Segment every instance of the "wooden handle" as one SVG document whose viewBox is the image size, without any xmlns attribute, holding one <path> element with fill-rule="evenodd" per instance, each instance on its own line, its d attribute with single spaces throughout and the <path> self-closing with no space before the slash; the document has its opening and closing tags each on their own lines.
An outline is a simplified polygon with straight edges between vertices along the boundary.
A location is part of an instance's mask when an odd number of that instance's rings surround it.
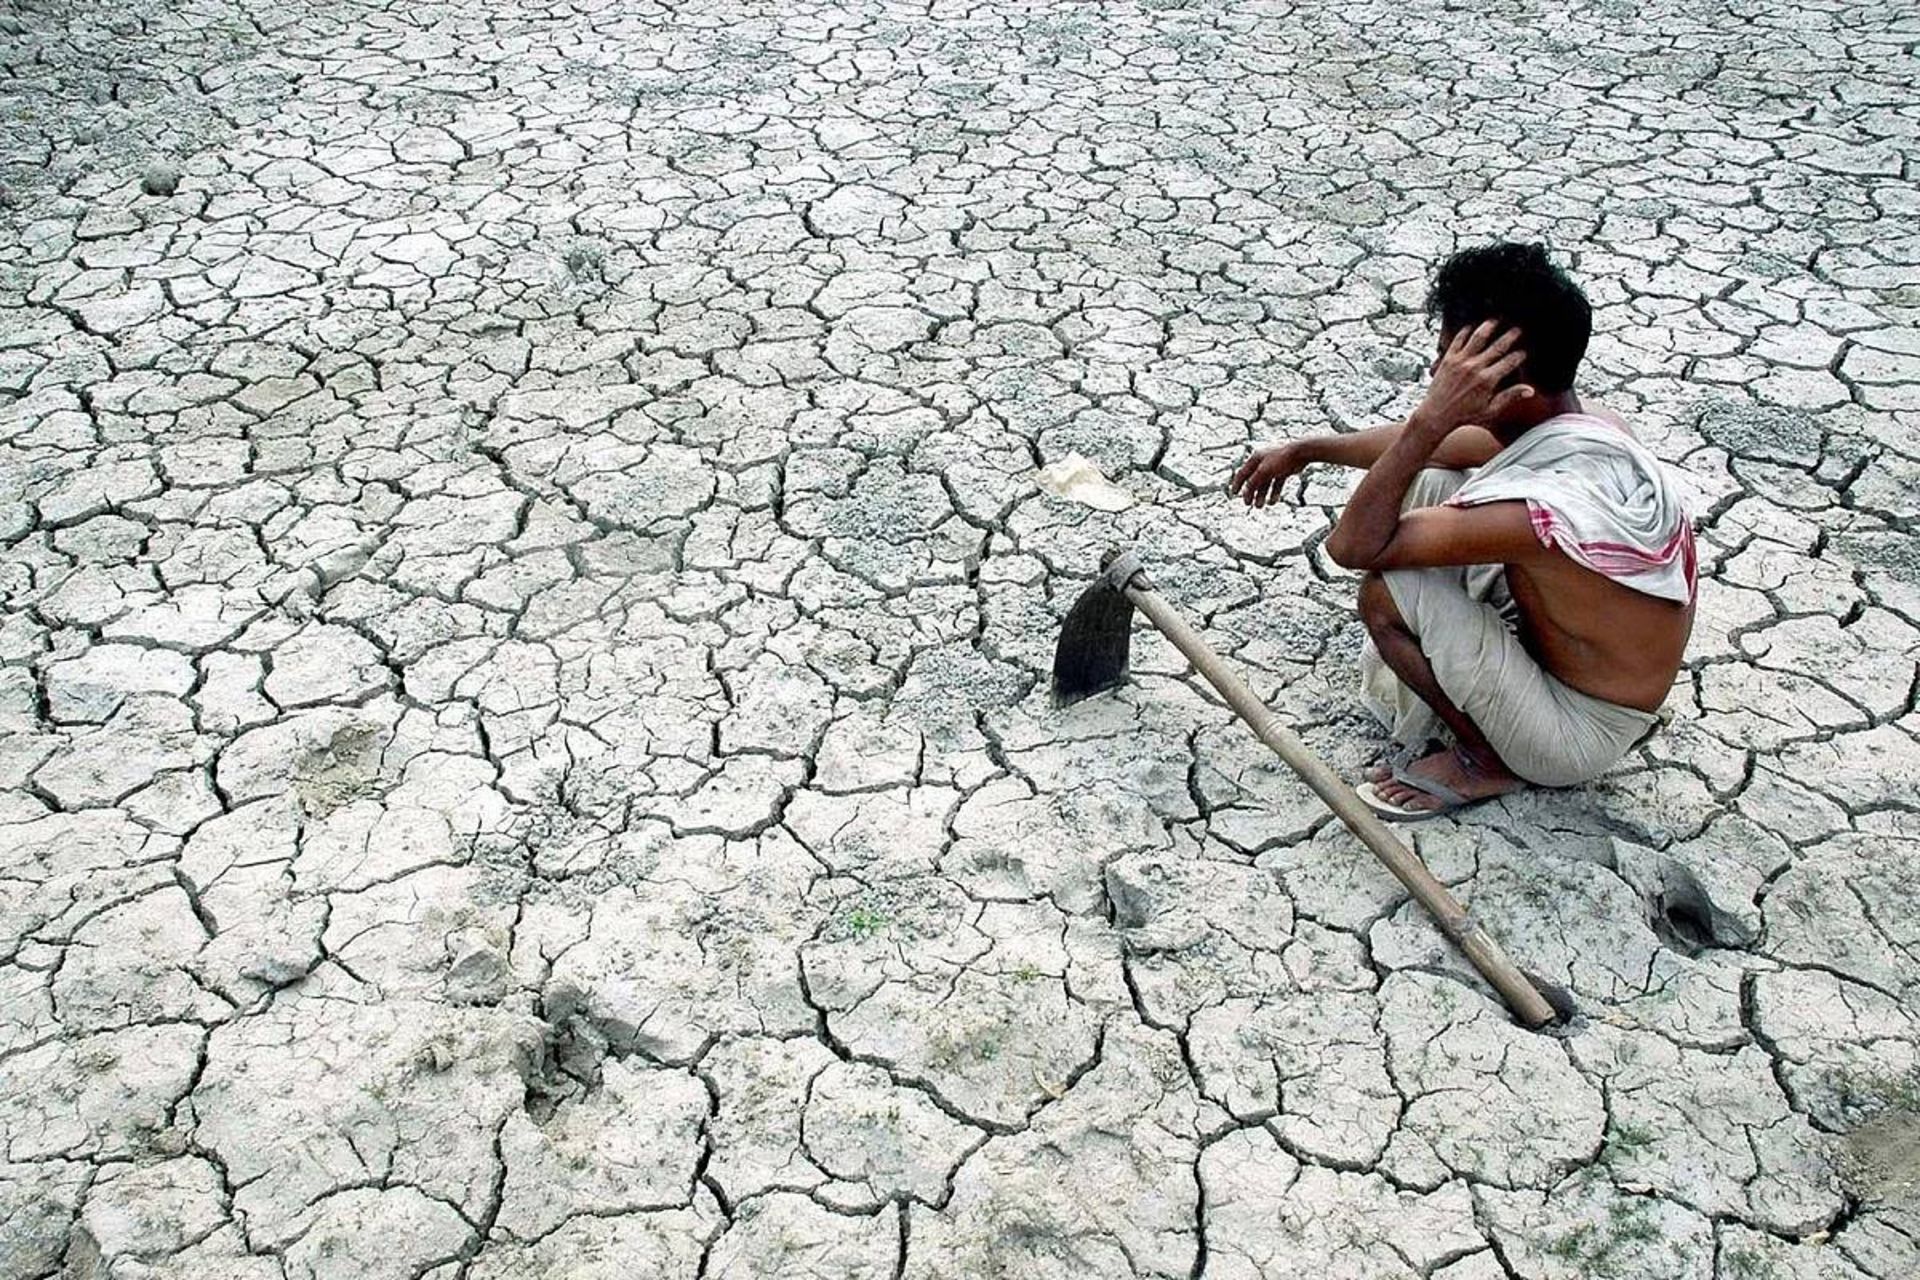
<svg viewBox="0 0 1920 1280">
<path fill-rule="evenodd" d="M 1360 798 L 1350 786 L 1308 749 L 1221 659 L 1175 609 L 1137 575 L 1124 590 L 1131 601 L 1219 693 L 1232 708 L 1378 858 L 1435 919 L 1444 934 L 1455 942 L 1481 975 L 1501 994 L 1522 1024 L 1534 1029 L 1555 1020 L 1555 1011 L 1531 981 L 1515 967 L 1505 953 L 1422 862 Z"/>
</svg>

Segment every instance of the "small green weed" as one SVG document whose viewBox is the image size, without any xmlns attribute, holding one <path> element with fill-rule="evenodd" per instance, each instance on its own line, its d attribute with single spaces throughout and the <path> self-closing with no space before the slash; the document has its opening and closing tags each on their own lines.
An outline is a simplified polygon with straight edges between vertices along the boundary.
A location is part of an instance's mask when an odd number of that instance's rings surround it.
<svg viewBox="0 0 1920 1280">
<path fill-rule="evenodd" d="M 1724 1254 L 1722 1260 L 1722 1268 L 1727 1280 L 1780 1280 L 1780 1271 L 1773 1259 L 1764 1256 L 1747 1245 L 1735 1247 Z"/>
<path fill-rule="evenodd" d="M 1655 1143 L 1657 1136 L 1652 1130 L 1629 1122 L 1622 1121 L 1615 1124 L 1609 1132 L 1607 1146 L 1610 1154 L 1629 1155 L 1647 1149 Z"/>
<path fill-rule="evenodd" d="M 1545 1246 L 1543 1251 L 1550 1256 L 1567 1261 L 1576 1261 L 1583 1257 L 1587 1242 L 1595 1233 L 1592 1225 L 1582 1224 L 1555 1241 Z"/>
<path fill-rule="evenodd" d="M 564 262 L 569 275 L 577 282 L 599 281 L 605 279 L 605 250 L 597 245 L 583 242 L 572 245 L 566 253 Z"/>
<path fill-rule="evenodd" d="M 1582 1275 L 1590 1277 L 1613 1277 L 1621 1274 L 1629 1253 L 1636 1247 L 1658 1240 L 1661 1234 L 1659 1225 L 1643 1202 L 1619 1201 L 1610 1206 L 1607 1224 L 1582 1224 L 1543 1248 L 1543 1252 L 1552 1257 L 1577 1266 Z"/>
<path fill-rule="evenodd" d="M 1908 1069 L 1888 1070 L 1855 1061 L 1834 1072 L 1831 1081 L 1840 1107 L 1853 1122 L 1861 1124 L 1891 1112 L 1920 1116 L 1920 1070 Z"/>
<path fill-rule="evenodd" d="M 885 915 L 869 907 L 861 906 L 849 911 L 844 920 L 844 925 L 849 936 L 857 940 L 863 941 L 873 938 L 888 928 L 891 922 Z"/>
</svg>

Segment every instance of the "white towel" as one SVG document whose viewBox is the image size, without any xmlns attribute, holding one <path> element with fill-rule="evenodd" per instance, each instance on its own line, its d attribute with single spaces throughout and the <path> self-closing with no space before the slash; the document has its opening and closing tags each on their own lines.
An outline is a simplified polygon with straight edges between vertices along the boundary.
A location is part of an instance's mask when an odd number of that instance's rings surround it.
<svg viewBox="0 0 1920 1280">
<path fill-rule="evenodd" d="M 1645 594 L 1681 603 L 1693 601 L 1698 565 L 1690 512 L 1663 464 L 1624 428 L 1591 415 L 1570 412 L 1538 424 L 1494 456 L 1448 499 L 1449 505 L 1468 506 L 1507 500 L 1525 501 L 1539 540 L 1588 568 Z"/>
</svg>

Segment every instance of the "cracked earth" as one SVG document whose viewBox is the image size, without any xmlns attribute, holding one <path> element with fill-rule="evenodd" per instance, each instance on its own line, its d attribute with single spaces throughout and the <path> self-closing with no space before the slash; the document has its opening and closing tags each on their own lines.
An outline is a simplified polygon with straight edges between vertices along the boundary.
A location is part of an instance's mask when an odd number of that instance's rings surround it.
<svg viewBox="0 0 1920 1280">
<path fill-rule="evenodd" d="M 1896 3 L 1409 4 L 1228 2 L 847 4 L 5 0 L 0 34 L 0 1278 L 1215 1277 L 1904 1280 L 1920 1274 L 1920 748 L 1914 684 L 1920 641 L 1920 152 L 1913 13 Z M 1132 686 L 1059 712 L 1044 687 L 1058 621 L 1109 545 L 1126 542 L 1310 744 L 1351 776 L 1381 745 L 1356 709 L 1353 586 L 1318 550 L 1352 476 L 1311 472 L 1300 503 L 1252 514 L 1220 492 L 1252 442 L 1385 422 L 1410 404 L 1432 341 L 1417 310 L 1437 256 L 1500 235 L 1546 239 L 1592 293 L 1599 326 L 1584 385 L 1690 477 L 1707 571 L 1697 634 L 1661 733 L 1593 787 L 1523 795 L 1417 831 L 1418 849 L 1523 963 L 1575 993 L 1582 1017 L 1552 1036 L 1519 1031 L 1392 882 L 1151 634 L 1138 637 Z M 1079 451 L 1138 500 L 1099 512 L 1041 492 L 1034 471 Z"/>
</svg>

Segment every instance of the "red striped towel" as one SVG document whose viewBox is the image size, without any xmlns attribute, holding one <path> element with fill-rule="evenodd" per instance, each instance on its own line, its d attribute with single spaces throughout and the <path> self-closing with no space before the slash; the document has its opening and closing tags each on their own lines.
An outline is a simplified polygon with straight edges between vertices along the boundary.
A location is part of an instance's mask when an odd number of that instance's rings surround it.
<svg viewBox="0 0 1920 1280">
<path fill-rule="evenodd" d="M 1450 497 L 1448 505 L 1469 506 L 1499 501 L 1524 500 L 1540 541 L 1591 569 L 1643 593 L 1683 603 L 1693 601 L 1697 585 L 1697 559 L 1691 515 L 1667 468 L 1623 427 L 1588 414 L 1569 413 L 1541 422 L 1504 448 Z"/>
</svg>

